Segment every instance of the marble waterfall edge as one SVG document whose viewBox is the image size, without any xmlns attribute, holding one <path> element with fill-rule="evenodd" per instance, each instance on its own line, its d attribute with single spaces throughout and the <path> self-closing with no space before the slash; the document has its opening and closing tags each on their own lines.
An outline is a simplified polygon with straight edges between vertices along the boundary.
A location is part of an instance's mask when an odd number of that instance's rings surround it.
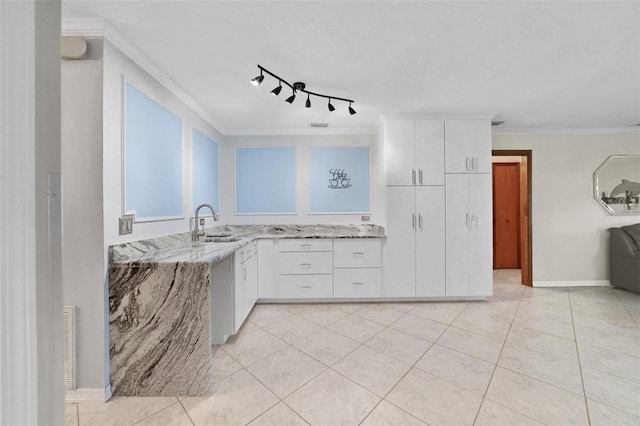
<svg viewBox="0 0 640 426">
<path fill-rule="evenodd" d="M 212 354 L 209 338 L 209 283 L 208 277 L 209 265 L 202 263 L 126 263 L 110 265 L 110 354 L 111 384 L 115 395 L 142 396 L 182 396 L 209 395 L 213 388 L 211 361 Z"/>
</svg>

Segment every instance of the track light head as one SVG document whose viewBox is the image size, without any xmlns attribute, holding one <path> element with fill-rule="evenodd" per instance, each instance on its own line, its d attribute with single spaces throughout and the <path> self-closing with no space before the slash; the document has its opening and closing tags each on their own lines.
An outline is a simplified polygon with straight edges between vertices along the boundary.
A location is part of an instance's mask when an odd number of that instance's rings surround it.
<svg viewBox="0 0 640 426">
<path fill-rule="evenodd" d="M 335 109 L 335 108 L 331 103 L 331 99 L 329 99 L 328 106 L 328 110 L 330 111 L 334 111 Z"/>
<path fill-rule="evenodd" d="M 272 95 L 274 96 L 278 96 L 282 89 L 281 82 L 278 87 L 274 88 L 271 92 Z"/>
<path fill-rule="evenodd" d="M 308 97 L 305 104 L 306 108 L 310 108 L 311 107 L 310 96 L 308 93 Z"/>
<path fill-rule="evenodd" d="M 348 109 L 350 114 L 352 115 L 356 114 L 356 111 L 352 108 L 351 103 L 350 101 L 349 106 L 349 108 Z"/>
<path fill-rule="evenodd" d="M 264 77 L 262 69 L 261 70 L 261 74 L 251 80 L 251 84 L 255 86 L 259 86 L 262 82 L 264 79 Z"/>
<path fill-rule="evenodd" d="M 286 103 L 287 102 L 291 104 L 294 102 L 296 96 L 295 93 L 295 91 L 291 96 L 286 99 Z"/>
</svg>

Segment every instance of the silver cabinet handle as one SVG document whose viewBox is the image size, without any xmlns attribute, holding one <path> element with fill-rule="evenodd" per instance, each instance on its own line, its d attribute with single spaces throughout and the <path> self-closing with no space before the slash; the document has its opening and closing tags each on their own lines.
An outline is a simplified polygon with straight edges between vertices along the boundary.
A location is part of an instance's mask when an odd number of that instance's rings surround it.
<svg viewBox="0 0 640 426">
<path fill-rule="evenodd" d="M 477 166 L 478 166 L 477 162 L 478 163 L 477 157 L 472 157 L 472 169 L 473 171 L 477 171 L 478 170 Z"/>
<path fill-rule="evenodd" d="M 352 255 L 357 256 L 363 256 L 364 254 L 364 252 L 353 252 Z"/>
<path fill-rule="evenodd" d="M 306 288 L 304 289 L 312 288 L 312 286 L 308 285 L 301 285 L 300 288 Z"/>
<path fill-rule="evenodd" d="M 415 213 L 413 214 L 412 215 L 412 226 L 415 230 L 416 226 L 416 217 Z"/>
<path fill-rule="evenodd" d="M 477 230 L 478 226 L 477 216 L 473 215 L 471 215 L 470 218 L 470 229 L 475 230 Z"/>
<path fill-rule="evenodd" d="M 243 280 L 246 280 L 247 276 L 246 271 L 247 273 L 247 269 L 245 268 L 243 268 Z"/>
<path fill-rule="evenodd" d="M 472 166 L 471 162 L 471 158 L 469 157 L 465 157 L 465 169 L 466 171 L 470 171 Z"/>
<path fill-rule="evenodd" d="M 312 244 L 300 244 L 300 248 L 308 248 L 312 247 Z"/>
<path fill-rule="evenodd" d="M 419 184 L 422 185 L 423 183 L 423 173 L 421 169 L 419 169 L 418 172 L 418 176 Z"/>
<path fill-rule="evenodd" d="M 465 218 L 465 225 L 468 229 L 470 227 L 469 223 L 470 221 L 470 217 L 469 213 L 466 213 Z"/>
<path fill-rule="evenodd" d="M 359 285 L 364 285 L 364 283 L 362 282 L 353 282 L 352 285 L 357 285 L 361 286 Z"/>
<path fill-rule="evenodd" d="M 415 184 L 416 184 L 416 170 L 414 169 L 412 169 L 412 183 Z"/>
<path fill-rule="evenodd" d="M 312 265 L 309 263 L 301 263 L 300 266 L 303 267 L 309 267 Z"/>
<path fill-rule="evenodd" d="M 419 214 L 418 217 L 418 225 L 421 230 L 422 230 L 423 226 L 423 218 L 421 214 Z"/>
</svg>

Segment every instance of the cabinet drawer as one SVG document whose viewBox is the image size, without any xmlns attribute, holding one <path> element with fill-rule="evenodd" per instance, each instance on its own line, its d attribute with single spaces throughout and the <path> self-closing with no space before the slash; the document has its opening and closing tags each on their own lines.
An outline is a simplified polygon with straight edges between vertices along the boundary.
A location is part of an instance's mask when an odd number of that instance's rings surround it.
<svg viewBox="0 0 640 426">
<path fill-rule="evenodd" d="M 331 274 L 333 271 L 332 252 L 287 252 L 279 254 L 279 274 Z"/>
<path fill-rule="evenodd" d="M 279 280 L 279 298 L 333 298 L 333 279 L 332 275 L 280 275 Z"/>
<path fill-rule="evenodd" d="M 336 239 L 334 243 L 334 267 L 338 268 L 353 267 L 381 267 L 381 240 L 377 238 L 373 239 Z"/>
<path fill-rule="evenodd" d="M 333 250 L 333 243 L 331 239 L 315 239 L 311 238 L 307 239 L 279 239 L 279 252 L 295 252 L 299 251 L 308 252 L 320 251 L 322 252 L 329 251 L 329 252 Z"/>
<path fill-rule="evenodd" d="M 253 241 L 248 244 L 242 247 L 241 260 L 242 264 L 243 263 L 248 260 L 256 254 L 256 243 L 257 242 Z"/>
<path fill-rule="evenodd" d="M 334 272 L 334 298 L 340 298 L 377 297 L 381 297 L 381 268 L 346 268 L 344 269 L 336 269 Z"/>
</svg>

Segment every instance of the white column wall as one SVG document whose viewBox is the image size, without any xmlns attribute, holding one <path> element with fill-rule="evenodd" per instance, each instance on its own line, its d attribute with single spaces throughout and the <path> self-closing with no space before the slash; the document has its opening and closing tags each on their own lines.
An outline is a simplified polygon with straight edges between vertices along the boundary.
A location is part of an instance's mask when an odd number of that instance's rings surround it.
<svg viewBox="0 0 640 426">
<path fill-rule="evenodd" d="M 64 401 L 62 361 L 61 192 L 59 187 L 60 169 L 60 1 L 25 0 L 20 2 L 0 2 L 0 424 L 56 425 L 64 423 Z"/>
</svg>

